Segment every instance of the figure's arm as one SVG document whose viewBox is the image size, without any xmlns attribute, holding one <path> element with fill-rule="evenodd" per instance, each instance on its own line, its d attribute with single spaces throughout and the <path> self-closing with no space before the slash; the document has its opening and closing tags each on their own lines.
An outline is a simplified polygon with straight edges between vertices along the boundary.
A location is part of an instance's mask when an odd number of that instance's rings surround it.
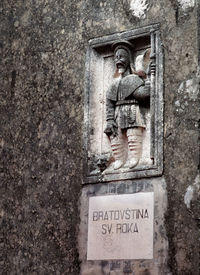
<svg viewBox="0 0 200 275">
<path fill-rule="evenodd" d="M 107 124 L 105 129 L 104 132 L 105 133 L 109 136 L 113 134 L 115 135 L 116 134 L 117 126 L 114 119 L 115 111 L 115 102 L 107 98 L 106 101 L 106 118 Z"/>
<path fill-rule="evenodd" d="M 152 72 L 155 76 L 156 65 L 155 64 L 151 62 L 148 67 L 147 72 L 146 71 L 147 78 L 144 84 L 146 85 L 141 86 L 135 90 L 134 94 L 134 98 L 140 100 L 144 100 L 149 98 L 150 96 L 150 80 L 148 80 L 150 77 L 150 75 Z"/>
<path fill-rule="evenodd" d="M 138 100 L 144 100 L 149 98 L 150 96 L 150 83 L 147 83 L 143 86 L 141 86 L 135 90 L 134 94 L 134 98 Z"/>
</svg>

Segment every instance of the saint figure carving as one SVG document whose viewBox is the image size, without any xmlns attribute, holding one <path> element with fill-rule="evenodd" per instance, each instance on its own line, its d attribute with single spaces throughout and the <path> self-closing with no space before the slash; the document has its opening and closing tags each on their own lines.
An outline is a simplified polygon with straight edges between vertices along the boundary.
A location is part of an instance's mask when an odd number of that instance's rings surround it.
<svg viewBox="0 0 200 275">
<path fill-rule="evenodd" d="M 122 167 L 129 168 L 133 168 L 138 165 L 142 151 L 142 138 L 145 127 L 145 123 L 141 113 L 140 107 L 143 102 L 149 100 L 150 94 L 150 82 L 146 76 L 146 72 L 138 67 L 134 69 L 132 55 L 133 45 L 127 41 L 119 41 L 113 44 L 114 56 L 114 61 L 116 69 L 115 76 L 117 76 L 116 80 L 107 91 L 106 100 L 106 120 L 107 124 L 104 133 L 106 133 L 110 141 L 114 161 L 112 164 L 112 169 L 118 169 Z M 138 56 L 138 64 L 140 64 L 139 60 L 142 56 Z M 137 59 L 136 61 L 136 67 L 137 67 Z"/>
</svg>

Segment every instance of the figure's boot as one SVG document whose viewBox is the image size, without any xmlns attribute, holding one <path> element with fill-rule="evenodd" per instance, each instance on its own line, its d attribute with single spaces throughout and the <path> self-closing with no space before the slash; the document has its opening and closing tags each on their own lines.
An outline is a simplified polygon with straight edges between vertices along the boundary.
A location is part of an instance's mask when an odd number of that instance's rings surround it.
<svg viewBox="0 0 200 275">
<path fill-rule="evenodd" d="M 137 127 L 139 128 L 128 129 L 127 132 L 128 141 L 129 153 L 129 159 L 127 165 L 130 169 L 133 168 L 138 165 L 138 163 L 141 157 L 142 149 L 142 128 Z"/>
<path fill-rule="evenodd" d="M 113 168 L 116 170 L 123 166 L 124 162 L 124 144 L 122 134 L 119 134 L 118 136 L 111 139 L 111 147 L 113 155 L 115 161 L 113 165 Z"/>
</svg>

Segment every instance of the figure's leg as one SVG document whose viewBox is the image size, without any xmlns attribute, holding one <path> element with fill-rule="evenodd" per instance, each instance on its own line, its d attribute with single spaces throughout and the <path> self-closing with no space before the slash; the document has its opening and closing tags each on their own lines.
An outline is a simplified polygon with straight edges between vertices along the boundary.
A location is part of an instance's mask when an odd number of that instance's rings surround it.
<svg viewBox="0 0 200 275">
<path fill-rule="evenodd" d="M 128 167 L 130 168 L 134 168 L 138 163 L 141 157 L 142 151 L 142 140 L 143 128 L 139 127 L 135 128 L 132 128 L 127 130 L 128 145 L 129 149 L 129 154 Z"/>
<path fill-rule="evenodd" d="M 113 155 L 115 161 L 113 166 L 115 170 L 118 169 L 123 166 L 124 162 L 124 140 L 123 135 L 120 129 L 118 132 L 118 135 L 114 137 L 115 136 L 112 136 L 110 137 L 111 147 Z"/>
</svg>

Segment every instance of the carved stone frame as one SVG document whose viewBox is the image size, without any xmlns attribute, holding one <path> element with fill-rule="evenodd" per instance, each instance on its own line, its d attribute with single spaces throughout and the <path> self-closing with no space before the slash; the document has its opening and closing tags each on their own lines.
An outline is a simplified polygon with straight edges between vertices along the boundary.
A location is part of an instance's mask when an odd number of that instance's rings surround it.
<svg viewBox="0 0 200 275">
<path fill-rule="evenodd" d="M 84 147 L 83 184 L 84 184 L 115 181 L 149 177 L 162 175 L 163 169 L 163 54 L 162 45 L 160 37 L 160 32 L 159 23 L 123 32 L 97 38 L 89 40 L 89 44 L 86 59 L 85 88 L 84 115 L 84 132 L 83 141 Z M 151 90 L 150 108 L 151 116 L 151 140 L 150 149 L 154 159 L 154 163 L 150 166 L 136 169 L 123 173 L 119 173 L 116 169 L 116 172 L 111 174 L 99 174 L 95 175 L 90 173 L 88 165 L 90 146 L 90 122 L 91 110 L 89 105 L 93 88 L 91 84 L 91 80 L 93 76 L 91 67 L 92 57 L 99 48 L 106 47 L 110 47 L 115 42 L 120 39 L 132 40 L 140 38 L 142 39 L 148 36 L 150 38 L 151 48 L 154 52 L 151 58 L 155 59 L 156 69 L 154 86 Z"/>
</svg>

